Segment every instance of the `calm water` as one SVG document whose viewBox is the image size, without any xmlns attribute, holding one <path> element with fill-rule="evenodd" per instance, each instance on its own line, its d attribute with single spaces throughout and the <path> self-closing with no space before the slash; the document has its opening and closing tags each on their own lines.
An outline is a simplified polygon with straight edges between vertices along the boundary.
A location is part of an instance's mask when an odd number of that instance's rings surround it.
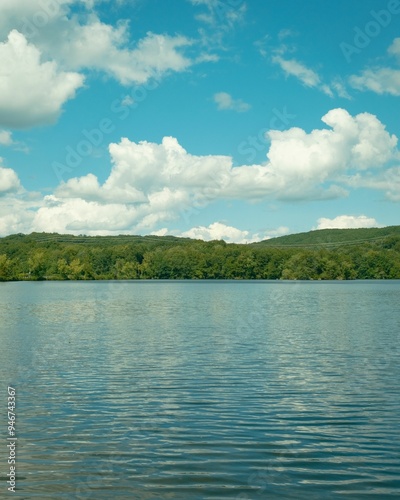
<svg viewBox="0 0 400 500">
<path fill-rule="evenodd" d="M 7 471 L 6 442 L 6 393 L 8 383 L 17 389 L 17 493 L 9 498 L 72 499 L 253 499 L 276 498 L 310 499 L 329 498 L 400 498 L 400 372 L 399 363 L 400 311 L 400 281 L 394 282 L 306 283 L 272 282 L 82 282 L 8 283 L 0 285 L 0 361 L 2 437 L 0 499 L 9 497 L 4 477 Z"/>
</svg>

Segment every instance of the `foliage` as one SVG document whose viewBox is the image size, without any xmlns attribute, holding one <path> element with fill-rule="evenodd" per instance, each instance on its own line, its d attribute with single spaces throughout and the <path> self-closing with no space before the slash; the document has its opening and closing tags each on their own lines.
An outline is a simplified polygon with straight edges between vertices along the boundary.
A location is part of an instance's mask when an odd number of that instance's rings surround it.
<svg viewBox="0 0 400 500">
<path fill-rule="evenodd" d="M 120 279 L 270 279 L 311 280 L 386 279 L 400 279 L 400 226 L 376 229 L 315 231 L 247 245 L 227 244 L 223 241 L 208 242 L 172 237 L 139 236 L 95 237 L 39 233 L 13 235 L 0 239 L 0 281 L 21 280 L 77 280 Z"/>
<path fill-rule="evenodd" d="M 311 231 L 306 233 L 299 233 L 266 240 L 256 244 L 263 246 L 284 246 L 309 247 L 332 248 L 340 246 L 359 244 L 376 241 L 391 237 L 396 238 L 400 236 L 400 226 L 388 226 L 383 228 L 340 229 L 328 229 Z"/>
</svg>

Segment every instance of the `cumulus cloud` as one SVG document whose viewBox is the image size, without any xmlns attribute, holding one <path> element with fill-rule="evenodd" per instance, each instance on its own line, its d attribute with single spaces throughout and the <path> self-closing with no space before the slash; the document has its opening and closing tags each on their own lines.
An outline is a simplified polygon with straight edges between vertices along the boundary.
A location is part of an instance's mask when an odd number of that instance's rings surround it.
<svg viewBox="0 0 400 500">
<path fill-rule="evenodd" d="M 233 159 L 228 156 L 212 155 L 198 156 L 188 153 L 174 137 L 165 137 L 160 144 L 143 141 L 136 143 L 126 138 L 109 146 L 112 166 L 109 176 L 102 184 L 93 173 L 63 181 L 52 195 L 46 196 L 34 214 L 30 230 L 84 233 L 91 234 L 147 233 L 166 226 L 166 222 L 181 219 L 187 223 L 193 213 L 198 214 L 202 208 L 215 201 L 237 199 L 252 202 L 267 200 L 317 200 L 345 196 L 349 187 L 365 187 L 388 190 L 393 201 L 398 201 L 400 190 L 400 168 L 391 166 L 391 161 L 398 157 L 397 138 L 387 132 L 384 126 L 374 115 L 363 113 L 353 116 L 343 109 L 333 109 L 321 118 L 326 127 L 308 132 L 296 127 L 283 131 L 272 130 L 266 133 L 271 144 L 264 164 L 233 166 Z M 270 233 L 254 234 L 233 228 L 220 221 L 208 226 L 202 226 L 188 230 L 193 237 L 215 238 L 222 237 L 228 241 L 250 241 L 267 238 Z M 14 173 L 5 171 L 3 184 L 8 192 L 19 187 Z"/>
<path fill-rule="evenodd" d="M 245 112 L 247 111 L 252 107 L 247 103 L 239 99 L 233 99 L 229 93 L 223 92 L 218 93 L 214 94 L 214 102 L 216 103 L 219 110 L 232 110 L 238 112 Z"/>
<path fill-rule="evenodd" d="M 75 0 L 49 0 L 48 2 L 41 0 L 2 0 L 0 3 L 0 36 L 6 36 L 12 28 L 16 28 L 20 30 L 25 30 L 31 34 L 35 34 L 41 29 L 57 18 L 63 15 L 66 11 L 64 7 L 75 2 Z"/>
<path fill-rule="evenodd" d="M 153 33 L 149 32 L 140 39 L 132 39 L 128 20 L 120 20 L 114 25 L 101 21 L 96 11 L 97 5 L 106 0 L 1 0 L 0 5 L 0 43 L 0 58 L 3 70 L 0 75 L 0 125 L 12 128 L 22 128 L 52 123 L 56 121 L 66 101 L 73 98 L 85 80 L 83 73 L 90 71 L 109 75 L 124 85 L 142 84 L 151 79 L 159 79 L 172 72 L 183 72 L 195 63 L 215 62 L 216 56 L 204 53 L 192 58 L 187 55 L 187 49 L 195 43 L 184 36 Z M 73 8 L 79 6 L 79 16 Z"/>
<path fill-rule="evenodd" d="M 223 240 L 229 243 L 249 243 L 253 241 L 261 241 L 257 236 L 250 235 L 249 231 L 243 231 L 231 226 L 229 226 L 219 222 L 216 222 L 209 225 L 208 227 L 202 226 L 195 227 L 187 231 L 182 233 L 182 236 L 194 239 L 201 239 L 206 241 L 215 240 Z"/>
<path fill-rule="evenodd" d="M 131 218 L 126 222 L 142 230 L 151 229 L 162 221 L 173 219 L 197 207 L 203 206 L 216 198 L 224 184 L 228 182 L 229 171 L 232 166 L 232 158 L 220 156 L 195 156 L 188 154 L 175 138 L 165 137 L 160 145 L 144 141 L 135 143 L 125 138 L 119 143 L 111 144 L 109 148 L 113 167 L 107 180 L 101 185 L 93 174 L 78 178 L 71 179 L 59 186 L 54 194 L 61 205 L 68 200 L 81 199 L 102 205 L 112 204 L 129 205 L 129 214 Z M 126 217 L 125 211 L 122 218 Z"/>
<path fill-rule="evenodd" d="M 334 182 L 339 182 L 340 174 L 352 171 L 359 171 L 382 167 L 397 155 L 397 138 L 386 131 L 384 126 L 375 116 L 368 113 L 362 113 L 353 117 L 345 109 L 333 109 L 321 119 L 330 128 L 316 129 L 307 134 L 304 130 L 295 127 L 284 131 L 272 130 L 268 132 L 267 136 L 271 143 L 267 156 L 268 161 L 262 165 L 245 166 L 233 169 L 231 173 L 231 181 L 227 189 L 233 197 L 262 198 L 267 196 L 282 199 L 314 199 L 333 198 L 347 194 L 343 188 Z"/>
<path fill-rule="evenodd" d="M 136 48 L 132 49 L 123 48 L 129 39 L 126 23 L 120 24 L 115 28 L 96 19 L 89 24 L 83 26 L 75 24 L 70 28 L 69 43 L 62 42 L 59 48 L 58 57 L 69 67 L 76 69 L 94 69 L 103 71 L 113 76 L 123 84 L 144 83 L 151 78 L 159 78 L 166 73 L 172 71 L 180 72 L 188 68 L 193 63 L 181 53 L 181 49 L 191 45 L 191 41 L 183 36 L 172 36 L 156 34 L 149 32 L 145 37 L 138 41 Z"/>
<path fill-rule="evenodd" d="M 52 123 L 57 119 L 65 102 L 74 97 L 76 90 L 83 85 L 83 77 L 76 73 L 59 71 L 57 64 L 53 61 L 42 62 L 39 50 L 34 46 L 28 43 L 25 37 L 14 29 L 9 35 L 7 41 L 0 44 L 0 59 L 2 63 L 2 70 L 0 74 L 0 124 L 9 127 L 21 128 L 34 125 Z"/>
<path fill-rule="evenodd" d="M 33 231 L 33 222 L 36 212 L 42 205 L 43 201 L 43 197 L 36 199 L 34 193 L 25 193 L 25 197 L 19 193 L 24 190 L 22 188 L 15 191 L 10 191 L 2 196 L 0 195 L 0 236 L 6 236 L 10 234 L 24 233 L 27 234 Z"/>
<path fill-rule="evenodd" d="M 172 36 L 149 33 L 134 44 L 130 34 L 128 21 L 120 20 L 115 26 L 102 22 L 92 7 L 101 2 L 78 0 L 51 0 L 47 2 L 35 0 L 30 1 L 22 0 L 6 1 L 0 3 L 0 35 L 6 36 L 10 30 L 16 27 L 49 59 L 55 60 L 69 71 L 95 70 L 107 73 L 123 84 L 143 83 L 152 78 L 158 78 L 169 72 L 186 70 L 194 62 L 183 54 L 184 49 L 193 43 L 184 36 Z M 79 16 L 73 14 L 71 8 L 76 4 L 83 4 L 87 10 L 82 10 Z"/>
<path fill-rule="evenodd" d="M 38 193 L 32 192 L 28 192 L 24 189 L 16 172 L 10 168 L 6 168 L 2 166 L 2 160 L 0 157 L 0 236 L 4 236 L 17 233 L 27 233 L 32 231 L 32 223 L 37 209 L 42 205 L 43 197 Z"/>
<path fill-rule="evenodd" d="M 0 197 L 5 195 L 5 194 L 18 191 L 21 187 L 19 179 L 15 171 L 9 168 L 4 168 L 0 166 Z"/>
<path fill-rule="evenodd" d="M 318 225 L 317 229 L 349 229 L 378 227 L 379 225 L 376 219 L 362 215 L 359 216 L 347 215 L 336 216 L 334 219 L 322 218 L 318 219 Z"/>
<path fill-rule="evenodd" d="M 109 148 L 112 164 L 110 175 L 102 185 L 94 174 L 71 179 L 61 184 L 55 192 L 54 206 L 45 208 L 41 212 L 52 212 L 48 219 L 56 221 L 60 212 L 70 214 L 75 213 L 74 228 L 81 224 L 80 231 L 98 230 L 88 218 L 87 211 L 96 213 L 98 207 L 112 205 L 116 211 L 120 210 L 118 231 L 133 229 L 146 231 L 154 230 L 165 221 L 186 217 L 212 202 L 223 199 L 239 199 L 254 201 L 266 199 L 297 200 L 336 198 L 346 195 L 342 179 L 350 172 L 362 174 L 383 166 L 397 154 L 396 145 L 397 139 L 386 131 L 384 126 L 375 116 L 365 113 L 353 117 L 344 109 L 334 109 L 321 118 L 327 127 L 307 133 L 302 129 L 294 128 L 284 131 L 269 131 L 268 136 L 271 143 L 266 162 L 260 165 L 246 165 L 234 168 L 231 156 L 195 156 L 190 154 L 172 137 L 165 137 L 160 144 L 144 142 L 135 143 L 124 137 L 119 143 L 112 143 Z M 193 228 L 190 234 L 216 234 L 217 230 L 223 227 L 218 225 L 209 228 Z M 103 217 L 99 222 L 107 230 L 112 230 L 113 220 L 108 223 Z M 237 238 L 252 240 L 255 235 L 235 233 Z M 79 210 L 72 210 L 76 203 L 82 210 L 82 215 L 78 217 Z M 88 205 L 82 205 L 79 200 L 83 200 Z"/>
<path fill-rule="evenodd" d="M 286 234 L 289 232 L 289 228 L 281 226 L 275 230 L 266 231 L 253 233 L 249 231 L 239 229 L 221 222 L 215 222 L 207 226 L 197 226 L 185 231 L 170 231 L 166 228 L 153 232 L 154 235 L 163 236 L 170 234 L 176 236 L 207 241 L 216 240 L 223 240 L 229 243 L 241 243 L 239 244 L 251 243 L 261 241 Z"/>
<path fill-rule="evenodd" d="M 302 176 L 315 178 L 316 175 L 322 182 L 328 174 L 350 168 L 365 169 L 375 166 L 383 165 L 396 155 L 397 138 L 386 131 L 384 126 L 377 117 L 369 113 L 362 113 L 353 117 L 346 110 L 338 108 L 330 111 L 322 117 L 322 121 L 331 129 L 317 129 L 307 134 L 304 130 L 297 128 L 292 128 L 286 131 L 271 131 L 267 134 L 271 140 L 271 145 L 268 155 L 269 160 L 281 170 L 298 173 Z"/>
<path fill-rule="evenodd" d="M 25 209 L 15 212 L 15 207 L 15 203 L 10 204 L 14 212 L 3 213 L 3 207 L 0 206 L 0 238 L 11 234 L 15 234 L 22 233 L 27 234 L 32 231 L 32 227 L 33 213 Z"/>
<path fill-rule="evenodd" d="M 39 231 L 84 233 L 93 235 L 102 234 L 118 234 L 124 232 L 129 228 L 131 228 L 135 219 L 135 212 L 134 208 L 126 205 L 115 203 L 102 204 L 94 201 L 88 201 L 80 198 L 61 200 L 51 195 L 45 197 L 43 206 L 36 212 L 32 225 L 34 231 Z"/>
</svg>

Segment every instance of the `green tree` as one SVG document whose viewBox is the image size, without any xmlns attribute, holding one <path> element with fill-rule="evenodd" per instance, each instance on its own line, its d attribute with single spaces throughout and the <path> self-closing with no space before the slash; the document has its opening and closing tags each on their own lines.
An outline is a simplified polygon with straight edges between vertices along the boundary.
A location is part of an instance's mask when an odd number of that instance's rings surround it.
<svg viewBox="0 0 400 500">
<path fill-rule="evenodd" d="M 14 279 L 13 270 L 13 262 L 12 260 L 8 258 L 6 254 L 2 254 L 1 256 L 0 254 L 0 281 L 8 281 Z"/>
<path fill-rule="evenodd" d="M 48 259 L 46 257 L 45 251 L 43 250 L 35 249 L 31 254 L 28 259 L 29 277 L 34 280 L 41 280 L 45 279 L 46 270 L 47 266 Z"/>
</svg>

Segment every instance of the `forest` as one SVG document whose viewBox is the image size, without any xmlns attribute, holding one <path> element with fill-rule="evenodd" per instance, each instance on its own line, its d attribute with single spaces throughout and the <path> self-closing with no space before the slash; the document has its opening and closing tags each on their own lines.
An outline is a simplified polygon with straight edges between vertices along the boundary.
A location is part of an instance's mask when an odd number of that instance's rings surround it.
<svg viewBox="0 0 400 500">
<path fill-rule="evenodd" d="M 121 235 L 117 236 L 78 236 L 44 233 L 18 234 L 0 238 L 0 281 L 77 280 L 176 279 L 335 280 L 374 279 L 400 279 L 400 225 L 386 228 L 343 230 L 323 230 L 280 237 L 253 244 L 228 244 L 224 241 L 205 241 L 171 237 Z"/>
</svg>

